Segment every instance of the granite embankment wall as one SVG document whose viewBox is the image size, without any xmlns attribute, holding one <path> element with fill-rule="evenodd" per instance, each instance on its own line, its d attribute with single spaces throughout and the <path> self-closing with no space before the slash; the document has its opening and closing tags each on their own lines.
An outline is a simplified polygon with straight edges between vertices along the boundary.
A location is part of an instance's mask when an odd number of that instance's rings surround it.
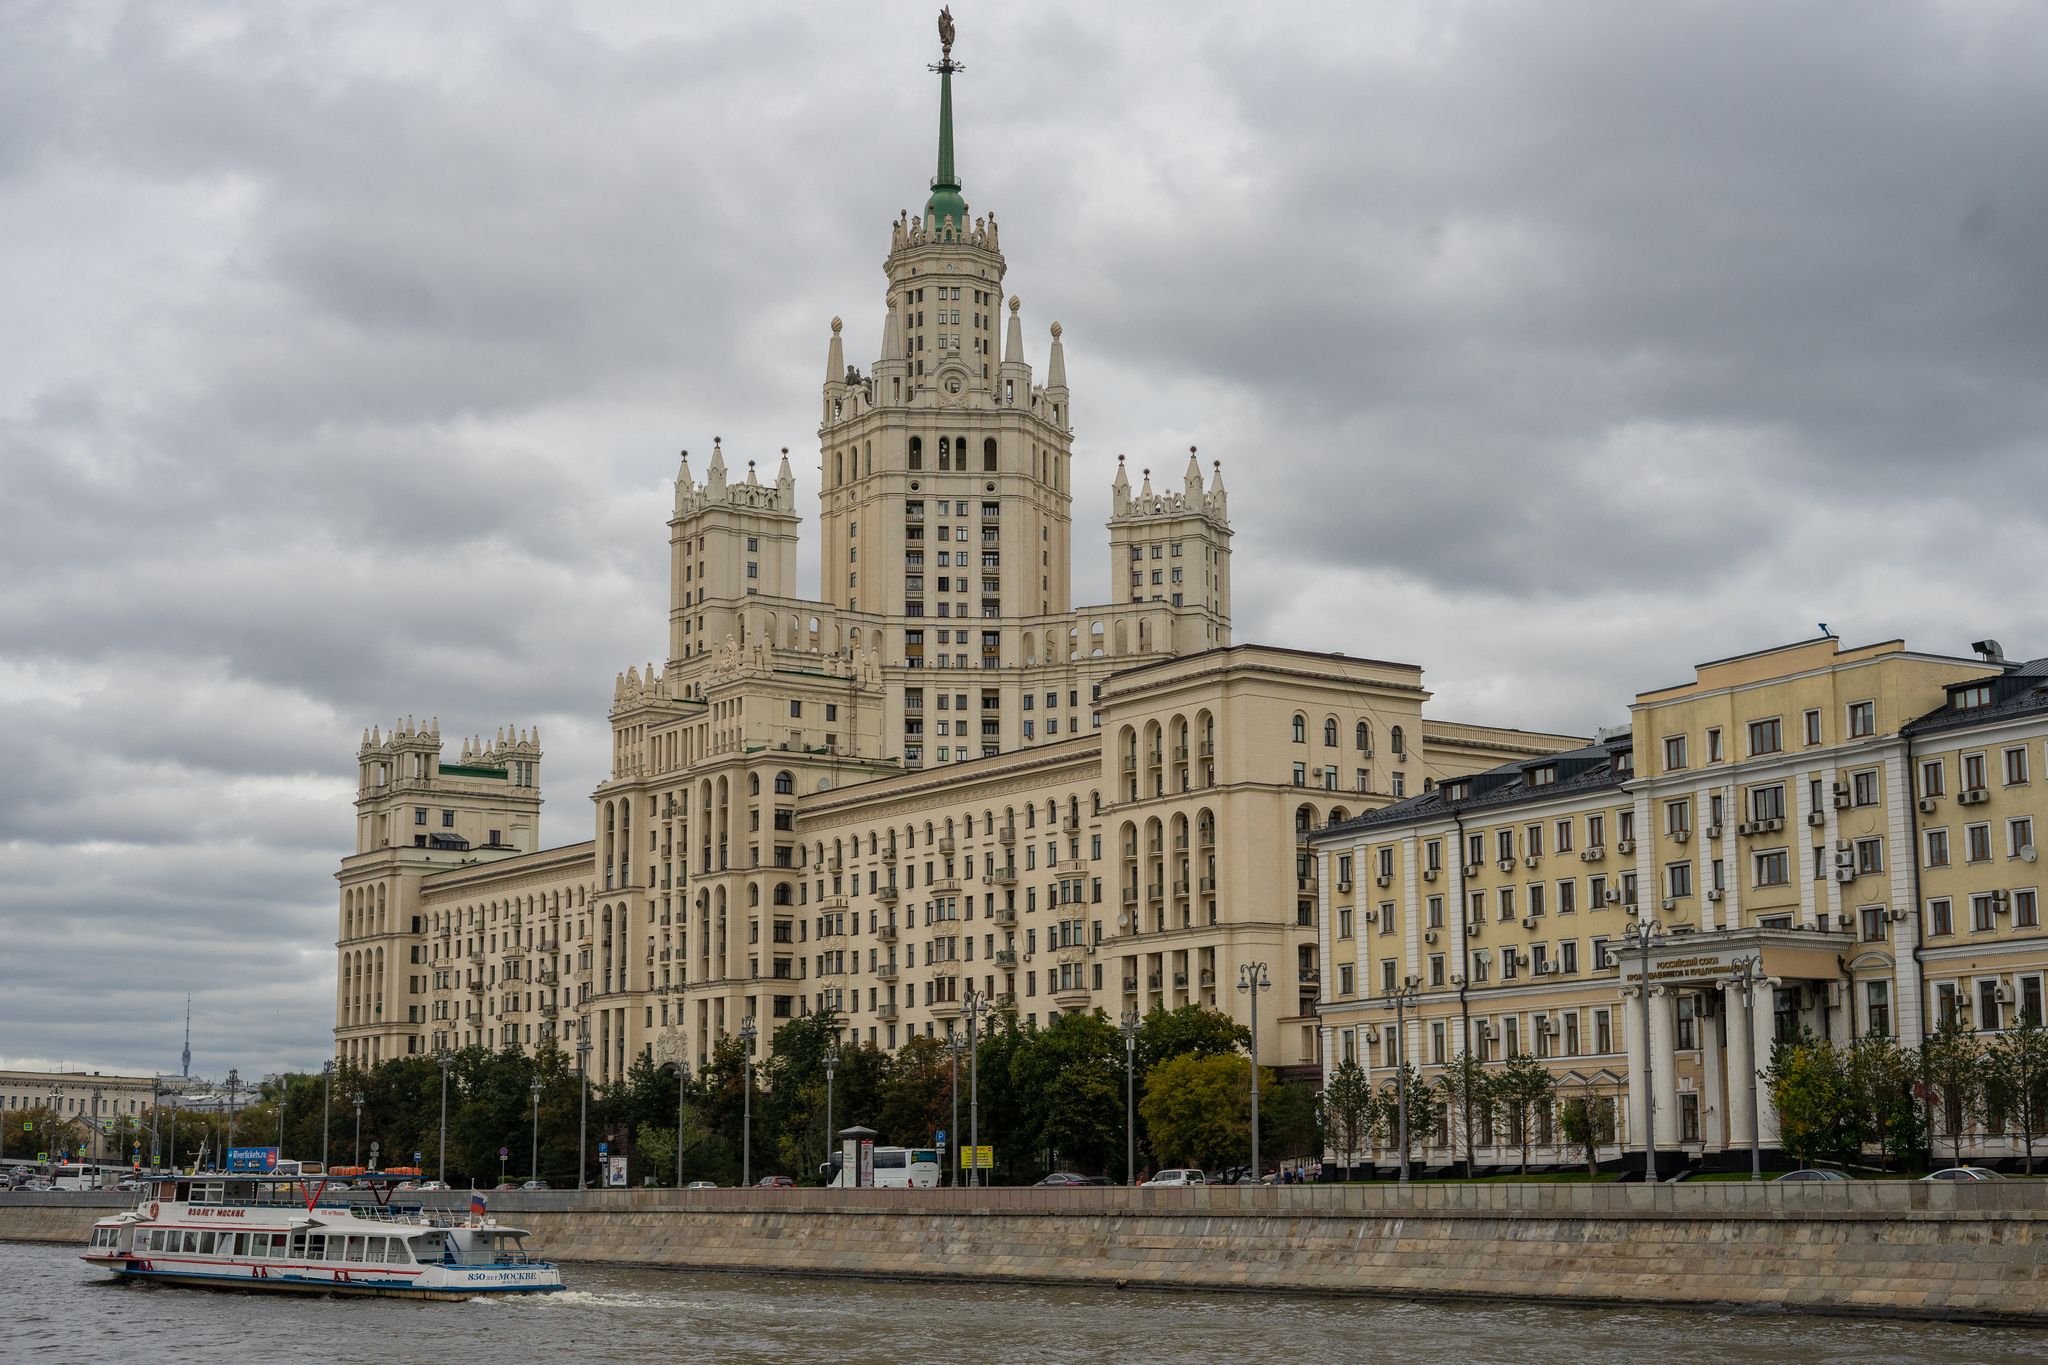
<svg viewBox="0 0 2048 1365">
<path fill-rule="evenodd" d="M 1808 1311 L 2048 1324 L 2048 1181 L 1957 1186 L 1908 1182 L 1800 1184 L 1316 1186 L 1177 1190 L 789 1191 L 612 1191 L 490 1194 L 493 1215 L 534 1232 L 533 1246 L 559 1260 L 809 1275 L 965 1279 L 1121 1287 L 1684 1306 L 1738 1304 Z M 92 1221 L 133 1197 L 0 1194 L 0 1238 L 81 1241 Z"/>
</svg>

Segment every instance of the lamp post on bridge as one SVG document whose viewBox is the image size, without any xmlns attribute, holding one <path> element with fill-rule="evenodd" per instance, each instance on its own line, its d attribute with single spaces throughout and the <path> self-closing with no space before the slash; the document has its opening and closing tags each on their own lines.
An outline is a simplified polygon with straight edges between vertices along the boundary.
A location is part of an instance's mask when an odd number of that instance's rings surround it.
<svg viewBox="0 0 2048 1365">
<path fill-rule="evenodd" d="M 1238 990 L 1250 998 L 1252 1072 L 1251 1081 L 1251 1176 L 1254 1186 L 1260 1184 L 1260 1153 L 1258 1013 L 1259 992 L 1272 989 L 1265 962 L 1251 962 L 1241 966 Z"/>
</svg>

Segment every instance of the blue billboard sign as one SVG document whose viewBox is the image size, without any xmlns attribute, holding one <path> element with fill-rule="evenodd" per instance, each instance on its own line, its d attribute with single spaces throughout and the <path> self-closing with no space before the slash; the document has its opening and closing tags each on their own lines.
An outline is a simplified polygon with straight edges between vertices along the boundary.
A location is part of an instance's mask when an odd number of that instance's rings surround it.
<svg viewBox="0 0 2048 1365">
<path fill-rule="evenodd" d="M 280 1155 L 280 1149 L 275 1147 L 255 1148 L 228 1148 L 228 1170 L 232 1173 L 272 1173 L 276 1168 Z"/>
</svg>

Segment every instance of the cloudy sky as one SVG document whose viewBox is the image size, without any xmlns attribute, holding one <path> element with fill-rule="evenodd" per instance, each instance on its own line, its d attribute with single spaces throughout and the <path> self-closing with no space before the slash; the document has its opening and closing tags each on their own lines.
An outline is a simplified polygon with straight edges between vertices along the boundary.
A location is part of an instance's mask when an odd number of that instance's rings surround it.
<svg viewBox="0 0 2048 1365">
<path fill-rule="evenodd" d="M 334 865 L 351 841 L 352 752 L 364 725 L 435 714 L 449 735 L 541 724 L 553 843 L 577 838 L 601 764 L 613 674 L 661 654 L 667 485 L 680 447 L 772 461 L 788 445 L 811 507 L 817 391 L 833 314 L 863 367 L 878 347 L 888 222 L 923 203 L 935 133 L 934 4 L 116 2 L 0 0 L 0 1062 L 175 1071 L 185 991 L 202 1074 L 317 1064 L 331 1019 Z M 1695 662 L 1816 632 L 1958 652 L 1987 633 L 2016 653 L 2048 653 L 2048 603 L 2023 589 L 2048 504 L 2048 9 L 2023 3 L 1386 3 L 1220 7 L 956 1 L 960 170 L 974 211 L 996 211 L 1035 362 L 1059 319 L 1076 396 L 1079 592 L 1107 596 L 1103 520 L 1117 454 L 1178 477 L 1190 443 L 1224 462 L 1236 526 L 1237 638 L 1421 662 L 1446 717 L 1587 732 Z"/>
</svg>

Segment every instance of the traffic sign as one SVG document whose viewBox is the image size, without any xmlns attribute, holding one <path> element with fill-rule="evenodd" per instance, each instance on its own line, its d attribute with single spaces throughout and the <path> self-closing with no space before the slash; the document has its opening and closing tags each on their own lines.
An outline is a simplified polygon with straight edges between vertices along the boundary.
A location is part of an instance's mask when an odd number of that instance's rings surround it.
<svg viewBox="0 0 2048 1365">
<path fill-rule="evenodd" d="M 605 1156 L 608 1152 L 608 1144 L 604 1142 L 600 1142 L 599 1151 L 600 1156 Z"/>
<path fill-rule="evenodd" d="M 500 1155 L 502 1160 L 508 1159 L 509 1155 L 509 1149 L 501 1146 Z"/>
<path fill-rule="evenodd" d="M 945 1130 L 938 1130 L 935 1137 L 934 1144 L 936 1146 L 942 1147 L 946 1146 L 947 1134 Z"/>
<path fill-rule="evenodd" d="M 972 1166 L 977 1169 L 993 1169 L 993 1145 L 963 1146 L 960 1150 L 959 1164 L 962 1169 Z"/>
</svg>

